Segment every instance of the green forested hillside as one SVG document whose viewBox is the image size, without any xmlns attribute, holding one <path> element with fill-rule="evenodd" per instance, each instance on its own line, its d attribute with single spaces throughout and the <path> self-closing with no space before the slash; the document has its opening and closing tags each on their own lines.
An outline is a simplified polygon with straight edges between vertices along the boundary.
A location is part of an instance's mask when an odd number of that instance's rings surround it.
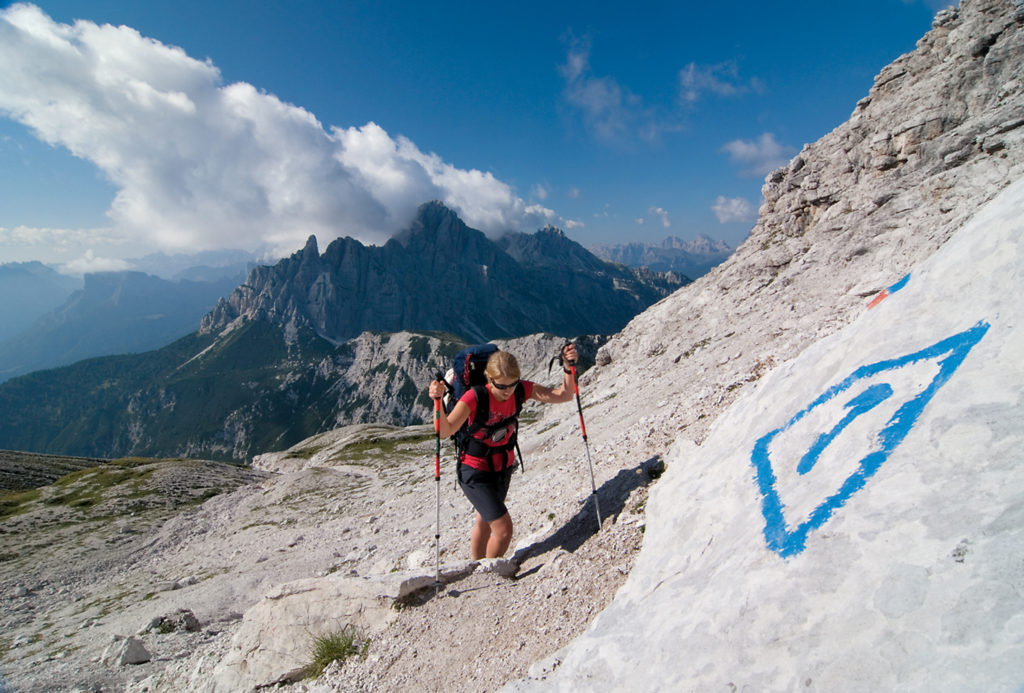
<svg viewBox="0 0 1024 693">
<path fill-rule="evenodd" d="M 0 385 L 0 449 L 107 458 L 132 455 L 201 457 L 226 460 L 244 460 L 254 454 L 286 447 L 311 435 L 344 423 L 383 421 L 401 425 L 422 422 L 429 411 L 423 390 L 433 372 L 445 366 L 461 342 L 447 335 L 372 334 L 335 346 L 307 329 L 287 330 L 260 320 L 244 322 L 217 335 L 190 335 L 164 348 L 143 354 L 96 358 L 62 368 L 28 374 Z"/>
</svg>

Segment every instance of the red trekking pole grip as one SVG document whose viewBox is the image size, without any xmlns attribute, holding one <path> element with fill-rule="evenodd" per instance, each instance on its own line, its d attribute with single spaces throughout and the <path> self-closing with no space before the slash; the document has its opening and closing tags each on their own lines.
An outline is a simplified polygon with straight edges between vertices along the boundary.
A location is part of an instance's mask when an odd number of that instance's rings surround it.
<svg viewBox="0 0 1024 693">
<path fill-rule="evenodd" d="M 441 399 L 436 399 L 435 404 L 434 421 L 436 444 L 435 455 L 435 480 L 440 480 L 440 426 L 441 404 Z"/>
<path fill-rule="evenodd" d="M 576 371 L 574 363 L 570 363 L 570 370 L 572 377 L 574 390 L 579 413 L 582 435 L 585 442 L 587 439 L 587 435 L 583 415 L 576 376 Z"/>
</svg>

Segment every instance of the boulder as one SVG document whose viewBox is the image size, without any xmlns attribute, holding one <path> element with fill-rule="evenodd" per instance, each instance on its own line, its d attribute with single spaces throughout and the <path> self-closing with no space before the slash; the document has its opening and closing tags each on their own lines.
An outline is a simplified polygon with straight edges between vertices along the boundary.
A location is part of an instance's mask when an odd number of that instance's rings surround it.
<svg viewBox="0 0 1024 693">
<path fill-rule="evenodd" d="M 133 637 L 124 638 L 116 635 L 114 640 L 104 651 L 100 658 L 102 662 L 112 666 L 120 666 L 144 664 L 152 660 L 152 656 L 140 639 Z"/>
<path fill-rule="evenodd" d="M 332 576 L 298 580 L 276 588 L 246 613 L 226 655 L 215 669 L 208 691 L 217 693 L 251 689 L 276 682 L 310 663 L 313 641 L 316 636 L 339 631 L 351 625 L 368 637 L 383 632 L 397 617 L 396 604 L 435 583 L 435 573 L 421 569 L 370 577 L 350 577 Z M 440 577 L 442 584 L 462 579 L 479 569 L 508 577 L 515 573 L 515 563 L 502 558 L 486 561 L 467 561 L 441 566 Z"/>
</svg>

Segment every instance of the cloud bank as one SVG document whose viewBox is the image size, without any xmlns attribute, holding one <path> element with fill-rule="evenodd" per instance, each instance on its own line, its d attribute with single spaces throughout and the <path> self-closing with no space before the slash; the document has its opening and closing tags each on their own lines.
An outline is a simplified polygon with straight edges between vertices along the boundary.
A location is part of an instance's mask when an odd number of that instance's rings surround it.
<svg viewBox="0 0 1024 693">
<path fill-rule="evenodd" d="M 95 164 L 118 189 L 108 213 L 115 232 L 171 251 L 225 248 L 269 248 L 284 254 L 296 250 L 311 233 L 323 244 L 343 234 L 376 244 L 408 224 L 420 204 L 437 198 L 456 210 L 469 225 L 495 235 L 511 229 L 529 231 L 559 220 L 551 210 L 524 202 L 510 187 L 487 172 L 458 169 L 371 122 L 359 127 L 325 127 L 309 112 L 245 83 L 223 84 L 221 74 L 211 62 L 192 59 L 182 49 L 145 37 L 135 30 L 79 20 L 72 25 L 56 23 L 35 5 L 17 4 L 0 11 L 0 112 L 28 127 L 38 138 Z"/>
</svg>

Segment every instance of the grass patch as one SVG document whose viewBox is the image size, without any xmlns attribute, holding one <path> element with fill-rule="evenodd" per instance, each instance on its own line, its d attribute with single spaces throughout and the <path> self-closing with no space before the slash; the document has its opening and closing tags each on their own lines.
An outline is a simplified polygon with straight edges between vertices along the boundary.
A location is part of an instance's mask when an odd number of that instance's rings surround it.
<svg viewBox="0 0 1024 693">
<path fill-rule="evenodd" d="M 115 611 L 120 610 L 123 603 L 133 594 L 131 590 L 123 589 L 114 594 L 98 598 L 86 604 L 79 613 L 84 613 L 88 611 L 96 610 L 97 614 L 96 618 L 105 618 Z"/>
<path fill-rule="evenodd" d="M 536 436 L 539 436 L 557 427 L 560 423 L 559 421 L 555 421 L 550 423 L 544 427 L 535 432 L 530 430 L 529 434 Z"/>
<path fill-rule="evenodd" d="M 296 450 L 288 453 L 288 457 L 292 458 L 309 460 L 316 454 L 326 448 L 326 445 L 311 445 L 311 446 Z"/>
<path fill-rule="evenodd" d="M 372 458 L 378 460 L 386 460 L 393 459 L 395 455 L 401 452 L 418 451 L 419 447 L 434 439 L 434 433 L 424 435 L 381 439 L 369 439 L 352 443 L 346 446 L 335 455 L 334 459 L 339 461 L 346 460 L 354 464 L 360 459 Z"/>
<path fill-rule="evenodd" d="M 201 494 L 192 501 L 192 504 L 199 505 L 212 498 L 224 492 L 224 490 L 219 488 L 209 488 L 204 490 Z"/>
<path fill-rule="evenodd" d="M 369 646 L 369 640 L 354 626 L 349 625 L 338 631 L 318 635 L 314 637 L 311 652 L 312 662 L 305 668 L 306 678 L 316 678 L 322 675 L 326 668 L 334 662 L 343 662 L 353 656 L 365 656 Z"/>
<path fill-rule="evenodd" d="M 156 462 L 161 460 L 152 458 L 136 457 L 125 457 L 111 460 L 110 464 L 118 467 L 127 468 L 132 468 Z"/>
<path fill-rule="evenodd" d="M 155 491 L 140 488 L 141 482 L 153 472 L 152 468 L 140 470 L 132 468 L 123 468 L 119 466 L 102 466 L 76 471 L 65 475 L 53 483 L 55 494 L 43 500 L 45 504 L 53 506 L 66 506 L 78 509 L 85 509 L 102 503 L 108 490 L 126 485 L 131 489 L 124 497 L 131 499 L 138 499 L 155 493 Z"/>
<path fill-rule="evenodd" d="M 30 489 L 22 491 L 0 491 L 0 519 L 4 519 L 18 515 L 29 510 L 29 504 L 36 500 L 40 497 L 41 493 L 38 489 Z"/>
</svg>

